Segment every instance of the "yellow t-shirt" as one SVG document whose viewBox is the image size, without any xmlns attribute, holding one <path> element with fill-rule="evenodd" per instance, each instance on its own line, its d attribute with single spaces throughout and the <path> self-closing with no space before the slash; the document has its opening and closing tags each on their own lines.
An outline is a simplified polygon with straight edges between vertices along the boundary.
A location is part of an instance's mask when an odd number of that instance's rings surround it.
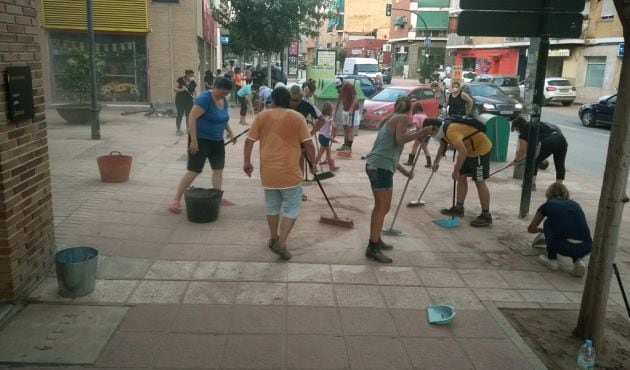
<svg viewBox="0 0 630 370">
<path fill-rule="evenodd" d="M 284 189 L 298 186 L 302 180 L 302 173 L 299 166 L 301 155 L 301 143 L 312 139 L 303 115 L 290 109 L 276 108 L 270 108 L 258 114 L 251 126 L 247 139 L 254 141 L 260 140 L 260 167 L 261 181 L 264 188 L 273 189 Z"/>
<path fill-rule="evenodd" d="M 467 151 L 467 157 L 474 157 L 487 154 L 492 150 L 492 144 L 484 132 L 478 132 L 478 130 L 470 125 L 452 122 L 454 123 L 449 124 L 445 136 L 447 143 L 454 146 L 463 141 Z M 463 139 L 474 133 L 476 134 L 467 139 Z"/>
</svg>

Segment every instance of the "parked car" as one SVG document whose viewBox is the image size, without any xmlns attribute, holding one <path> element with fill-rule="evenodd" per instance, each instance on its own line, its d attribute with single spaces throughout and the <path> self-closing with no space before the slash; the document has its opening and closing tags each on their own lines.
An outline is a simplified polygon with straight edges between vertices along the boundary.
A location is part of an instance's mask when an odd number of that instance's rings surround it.
<svg viewBox="0 0 630 370">
<path fill-rule="evenodd" d="M 488 113 L 513 118 L 519 115 L 523 107 L 521 103 L 510 97 L 495 85 L 491 83 L 477 82 L 471 82 L 462 86 L 462 91 L 471 96 L 474 104 L 473 109 L 473 115 L 477 116 L 482 113 Z"/>
<path fill-rule="evenodd" d="M 353 84 L 357 83 L 360 84 L 360 88 L 364 95 L 368 98 L 376 94 L 377 93 L 377 89 L 371 79 L 365 76 L 361 75 L 340 75 L 340 77 L 353 83 Z"/>
<path fill-rule="evenodd" d="M 460 84 L 466 84 L 464 83 L 472 82 L 477 75 L 474 72 L 470 71 L 466 71 L 462 72 L 462 83 Z M 450 91 L 451 85 L 452 76 L 448 77 L 448 76 L 442 80 L 443 84 L 443 88 L 448 92 Z"/>
<path fill-rule="evenodd" d="M 392 77 L 392 73 L 391 68 L 388 67 L 386 68 L 381 69 L 383 83 L 386 84 L 391 84 Z"/>
<path fill-rule="evenodd" d="M 274 85 L 278 82 L 281 82 L 286 85 L 287 83 L 287 76 L 281 69 L 272 66 L 271 76 L 272 78 L 272 85 L 276 86 Z M 260 80 L 266 84 L 267 82 L 267 66 L 261 66 Z M 272 87 L 273 89 L 273 86 L 269 86 Z"/>
<path fill-rule="evenodd" d="M 421 85 L 419 86 L 396 86 L 388 87 L 369 99 L 365 100 L 361 114 L 361 126 L 368 128 L 377 128 L 384 117 L 393 111 L 395 102 L 398 97 L 404 95 L 409 96 L 412 102 L 421 101 L 425 113 L 429 117 L 437 117 L 439 112 L 439 104 L 430 86 Z"/>
<path fill-rule="evenodd" d="M 520 101 L 522 98 L 519 87 L 518 80 L 518 76 L 514 75 L 492 74 L 482 74 L 484 75 L 479 75 L 474 78 L 473 82 L 487 82 L 492 83 L 498 87 L 509 96 L 515 99 Z"/>
<path fill-rule="evenodd" d="M 598 102 L 583 104 L 580 108 L 578 113 L 581 121 L 584 126 L 590 127 L 599 125 L 604 126 L 611 126 L 614 112 L 616 104 L 617 94 L 614 94 L 609 96 L 602 96 Z"/>
<path fill-rule="evenodd" d="M 545 78 L 544 88 L 543 90 L 545 101 L 546 103 L 555 102 L 560 102 L 562 105 L 567 106 L 571 105 L 576 99 L 576 88 L 572 85 L 570 81 L 566 79 L 557 77 Z"/>
</svg>

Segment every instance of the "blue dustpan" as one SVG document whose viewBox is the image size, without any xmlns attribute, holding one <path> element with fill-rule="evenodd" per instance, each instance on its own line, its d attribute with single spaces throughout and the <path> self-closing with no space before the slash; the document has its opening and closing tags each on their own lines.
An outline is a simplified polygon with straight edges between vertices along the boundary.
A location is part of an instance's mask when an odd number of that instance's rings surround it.
<svg viewBox="0 0 630 370">
<path fill-rule="evenodd" d="M 455 317 L 456 313 L 453 307 L 449 305 L 441 305 L 430 305 L 427 309 L 427 318 L 430 324 L 446 324 L 450 323 L 453 319 Z"/>
<path fill-rule="evenodd" d="M 459 217 L 450 217 L 452 218 L 445 219 L 433 220 L 434 223 L 442 227 L 447 228 L 454 228 L 460 225 L 460 221 Z"/>
</svg>

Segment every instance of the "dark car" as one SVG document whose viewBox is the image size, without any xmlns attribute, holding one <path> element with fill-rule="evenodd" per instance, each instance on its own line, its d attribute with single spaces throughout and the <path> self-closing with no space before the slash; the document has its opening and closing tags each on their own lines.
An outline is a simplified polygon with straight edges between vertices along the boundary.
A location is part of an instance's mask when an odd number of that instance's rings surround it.
<svg viewBox="0 0 630 370">
<path fill-rule="evenodd" d="M 391 84 L 392 77 L 392 73 L 391 68 L 387 67 L 389 68 L 383 68 L 381 71 L 382 76 L 382 80 L 384 84 Z"/>
<path fill-rule="evenodd" d="M 360 88 L 364 95 L 368 98 L 376 94 L 377 90 L 376 87 L 370 78 L 360 75 L 342 75 L 338 76 L 353 83 L 354 84 L 359 84 Z"/>
<path fill-rule="evenodd" d="M 514 118 L 520 114 L 523 107 L 521 103 L 510 97 L 495 85 L 491 83 L 473 82 L 469 82 L 462 87 L 461 91 L 469 95 L 473 100 L 473 115 L 477 116 L 482 113 L 488 113 L 507 117 Z"/>
<path fill-rule="evenodd" d="M 272 79 L 272 84 L 271 88 L 273 88 L 277 82 L 281 82 L 286 85 L 287 83 L 287 75 L 280 69 L 276 67 L 272 67 L 271 75 Z M 267 85 L 267 66 L 262 66 L 260 71 L 256 75 L 256 82 Z"/>
<path fill-rule="evenodd" d="M 617 94 L 614 94 L 609 96 L 604 96 L 600 98 L 599 102 L 593 103 L 588 103 L 581 106 L 578 113 L 581 121 L 584 126 L 590 127 L 599 125 L 611 127 L 612 120 L 616 104 Z"/>
</svg>

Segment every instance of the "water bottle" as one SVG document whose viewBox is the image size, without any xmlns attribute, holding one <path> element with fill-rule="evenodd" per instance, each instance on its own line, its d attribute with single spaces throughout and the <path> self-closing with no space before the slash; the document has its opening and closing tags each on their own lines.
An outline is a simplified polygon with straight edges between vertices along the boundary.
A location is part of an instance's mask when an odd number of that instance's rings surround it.
<svg viewBox="0 0 630 370">
<path fill-rule="evenodd" d="M 577 365 L 576 370 L 583 370 L 594 369 L 595 365 L 595 357 L 596 357 L 594 348 L 590 339 L 586 339 L 584 343 L 580 348 L 578 354 L 577 361 Z"/>
</svg>

